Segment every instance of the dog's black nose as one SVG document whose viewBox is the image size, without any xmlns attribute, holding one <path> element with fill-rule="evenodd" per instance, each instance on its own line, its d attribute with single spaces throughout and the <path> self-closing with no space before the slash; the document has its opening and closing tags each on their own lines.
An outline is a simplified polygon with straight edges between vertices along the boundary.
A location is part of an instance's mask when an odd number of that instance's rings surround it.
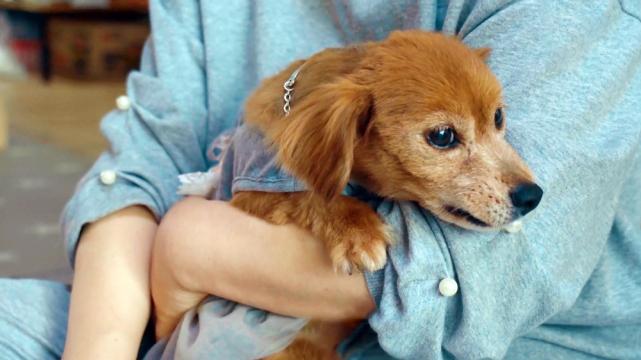
<svg viewBox="0 0 641 360">
<path fill-rule="evenodd" d="M 538 185 L 530 183 L 524 183 L 519 185 L 510 192 L 510 197 L 515 210 L 522 216 L 523 216 L 535 209 L 541 201 L 543 194 L 543 190 Z"/>
</svg>

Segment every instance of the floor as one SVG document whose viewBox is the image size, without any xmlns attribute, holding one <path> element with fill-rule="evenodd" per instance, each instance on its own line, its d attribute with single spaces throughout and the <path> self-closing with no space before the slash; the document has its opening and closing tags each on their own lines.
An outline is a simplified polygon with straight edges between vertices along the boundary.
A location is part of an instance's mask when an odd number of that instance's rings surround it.
<svg viewBox="0 0 641 360">
<path fill-rule="evenodd" d="M 8 109 L 11 131 L 51 146 L 69 151 L 75 154 L 93 159 L 97 157 L 107 145 L 99 130 L 99 122 L 104 115 L 115 108 L 115 99 L 126 91 L 124 83 L 86 83 L 55 79 L 48 86 L 35 78 L 24 81 L 0 84 L 0 92 L 5 96 Z"/>
<path fill-rule="evenodd" d="M 98 155 L 107 145 L 99 130 L 99 122 L 103 115 L 113 109 L 116 97 L 124 93 L 124 84 L 86 83 L 77 83 L 56 79 L 49 85 L 34 79 L 20 82 L 0 83 L 0 94 L 5 98 L 10 126 L 10 145 L 0 156 L 0 277 L 35 277 L 70 282 L 71 276 L 59 226 L 59 217 L 77 182 Z"/>
</svg>

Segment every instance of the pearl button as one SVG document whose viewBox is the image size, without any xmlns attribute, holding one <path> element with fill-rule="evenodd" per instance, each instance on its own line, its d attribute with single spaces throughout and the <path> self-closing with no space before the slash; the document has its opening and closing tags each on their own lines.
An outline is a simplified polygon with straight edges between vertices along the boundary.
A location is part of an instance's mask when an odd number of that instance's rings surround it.
<svg viewBox="0 0 641 360">
<path fill-rule="evenodd" d="M 116 173 L 112 170 L 105 170 L 101 172 L 100 177 L 101 182 L 106 185 L 111 185 L 115 183 L 116 179 Z"/>
<path fill-rule="evenodd" d="M 450 278 L 445 278 L 440 281 L 439 286 L 439 290 L 441 294 L 442 295 L 446 297 L 450 297 L 456 294 L 458 290 L 458 285 L 456 281 L 454 279 Z"/>
<path fill-rule="evenodd" d="M 123 95 L 123 96 L 118 97 L 116 101 L 117 108 L 122 111 L 125 111 L 131 108 L 131 102 L 128 96 Z"/>
<path fill-rule="evenodd" d="M 520 219 L 518 220 L 517 220 L 504 226 L 503 228 L 506 232 L 513 233 L 519 232 L 522 228 L 523 227 L 523 223 L 521 219 Z"/>
</svg>

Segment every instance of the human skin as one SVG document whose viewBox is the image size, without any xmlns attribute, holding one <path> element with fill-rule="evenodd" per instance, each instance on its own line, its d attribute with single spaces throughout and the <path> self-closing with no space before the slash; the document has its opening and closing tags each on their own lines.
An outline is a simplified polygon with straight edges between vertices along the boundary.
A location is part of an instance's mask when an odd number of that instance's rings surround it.
<svg viewBox="0 0 641 360">
<path fill-rule="evenodd" d="M 211 201 L 196 197 L 187 197 L 175 204 L 161 221 L 154 244 L 152 259 L 151 284 L 156 316 L 156 336 L 161 339 L 172 331 L 184 313 L 195 306 L 209 294 L 215 295 L 254 307 L 289 316 L 320 319 L 333 322 L 363 319 L 376 308 L 369 293 L 363 273 L 350 275 L 335 271 L 323 244 L 306 231 L 291 225 L 276 226 L 248 215 L 225 202 Z"/>
</svg>

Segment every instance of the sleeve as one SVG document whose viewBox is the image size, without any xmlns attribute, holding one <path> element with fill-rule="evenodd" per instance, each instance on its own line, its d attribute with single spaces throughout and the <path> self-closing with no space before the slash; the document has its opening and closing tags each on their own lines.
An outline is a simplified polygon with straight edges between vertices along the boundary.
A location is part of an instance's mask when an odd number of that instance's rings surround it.
<svg viewBox="0 0 641 360">
<path fill-rule="evenodd" d="M 497 1 L 475 2 L 452 1 L 445 19 L 444 31 L 461 33 L 464 42 L 472 47 L 490 46 L 493 51 L 488 63 L 503 85 L 506 102 L 507 138 L 533 170 L 545 192 L 543 200 L 535 212 L 525 220 L 523 230 L 517 233 L 482 233 L 466 231 L 444 223 L 408 204 L 398 203 L 379 207 L 379 212 L 393 223 L 405 224 L 403 242 L 389 251 L 389 262 L 383 270 L 367 275 L 368 286 L 378 306 L 369 321 L 383 349 L 394 357 L 404 359 L 499 359 L 504 356 L 511 341 L 573 306 L 601 258 L 611 230 L 623 184 L 628 177 L 641 138 L 641 42 L 641 21 L 617 1 L 584 4 L 579 2 L 513 2 Z M 439 282 L 445 278 L 454 278 L 460 288 L 456 296 L 446 297 L 439 295 Z"/>
<path fill-rule="evenodd" d="M 116 110 L 108 114 L 101 122 L 101 130 L 110 143 L 110 149 L 104 152 L 90 170 L 81 180 L 62 214 L 63 233 L 70 261 L 73 267 L 76 247 L 83 226 L 125 207 L 137 204 L 147 206 L 159 219 L 177 199 L 178 174 L 206 170 L 205 150 L 207 131 L 207 109 L 204 64 L 205 59 L 198 2 L 189 0 L 174 1 L 160 0 L 150 0 L 150 14 L 152 33 L 143 50 L 140 71 L 132 72 L 127 79 L 127 91 L 131 106 L 124 110 Z"/>
</svg>

